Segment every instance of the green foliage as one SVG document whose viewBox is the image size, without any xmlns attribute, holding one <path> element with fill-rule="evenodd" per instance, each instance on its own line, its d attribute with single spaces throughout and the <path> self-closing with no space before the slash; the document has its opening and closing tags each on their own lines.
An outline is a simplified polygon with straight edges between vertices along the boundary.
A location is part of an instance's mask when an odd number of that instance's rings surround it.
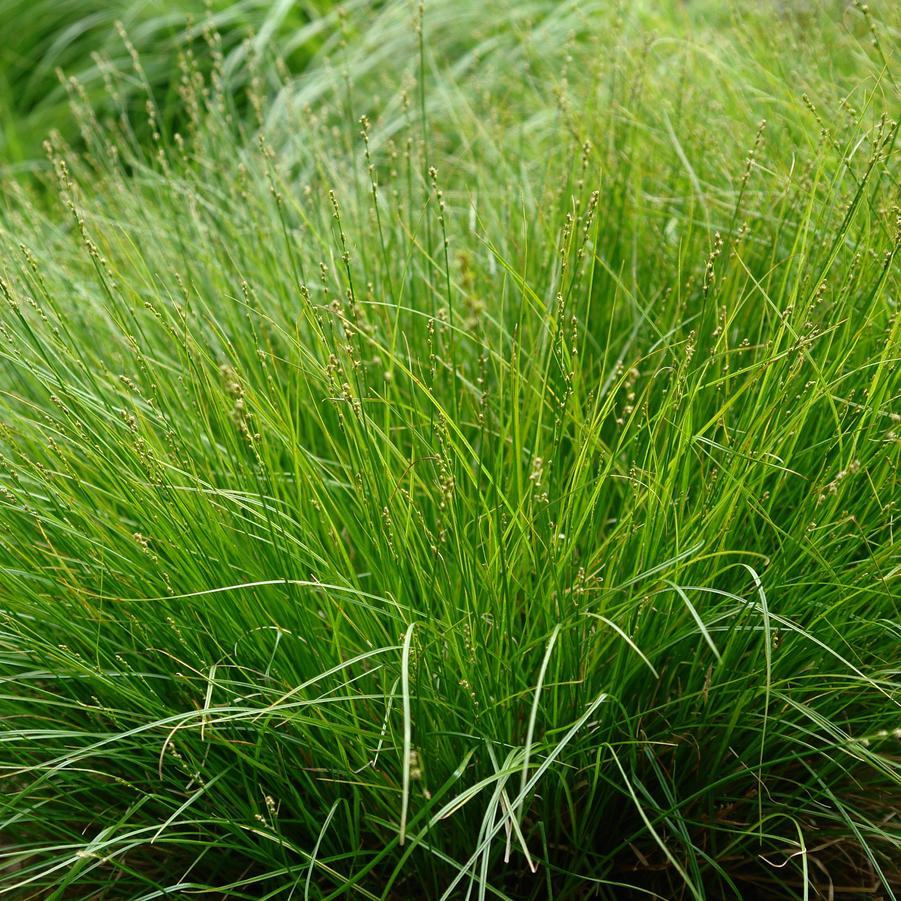
<svg viewBox="0 0 901 901">
<path fill-rule="evenodd" d="M 429 0 L 423 14 L 404 2 L 351 10 L 299 77 L 233 88 L 209 27 L 204 58 L 187 57 L 176 94 L 144 96 L 134 108 L 151 110 L 142 141 L 110 96 L 106 123 L 72 90 L 82 152 L 52 138 L 49 166 L 5 185 L 0 200 L 0 722 L 0 889 L 18 898 L 155 898 L 208 892 L 226 898 L 827 898 L 832 890 L 894 898 L 899 886 L 901 759 L 898 502 L 901 419 L 897 130 L 897 12 L 773 6 L 709 16 L 704 6 L 610 8 L 603 2 Z"/>
<path fill-rule="evenodd" d="M 26 166 L 40 152 L 43 139 L 51 129 L 60 129 L 68 140 L 79 135 L 68 112 L 73 77 L 78 80 L 77 90 L 90 101 L 98 117 L 126 112 L 136 123 L 146 118 L 146 90 L 149 85 L 156 101 L 169 115 L 179 115 L 178 90 L 187 56 L 207 73 L 222 55 L 221 71 L 232 91 L 254 77 L 254 64 L 265 58 L 299 72 L 334 25 L 333 4 L 317 0 L 271 3 L 266 0 L 178 0 L 150 0 L 141 3 L 134 0 L 0 0 L 0 20 L 3 24 L 3 41 L 0 47 L 0 159 Z M 132 47 L 140 53 L 140 72 L 132 69 Z M 203 39 L 214 30 L 218 45 L 210 48 Z"/>
</svg>

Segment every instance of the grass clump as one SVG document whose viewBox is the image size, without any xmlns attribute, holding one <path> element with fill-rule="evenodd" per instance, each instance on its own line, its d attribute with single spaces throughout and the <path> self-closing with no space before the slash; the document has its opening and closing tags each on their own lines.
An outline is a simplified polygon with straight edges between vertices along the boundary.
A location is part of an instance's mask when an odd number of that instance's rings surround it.
<svg viewBox="0 0 901 901">
<path fill-rule="evenodd" d="M 435 0 L 417 9 L 391 2 L 343 25 L 306 71 L 267 96 L 242 97 L 189 62 L 172 128 L 152 127 L 142 145 L 118 119 L 103 125 L 79 102 L 83 152 L 51 136 L 46 169 L 28 182 L 6 181 L 1 207 L 0 650 L 3 659 L 0 890 L 21 898 L 151 898 L 197 894 L 231 898 L 894 898 L 899 886 L 901 775 L 897 510 L 901 420 L 896 84 L 889 52 L 899 24 L 890 8 L 831 16 L 825 8 L 716 11 L 532 0 L 514 5 Z"/>
</svg>

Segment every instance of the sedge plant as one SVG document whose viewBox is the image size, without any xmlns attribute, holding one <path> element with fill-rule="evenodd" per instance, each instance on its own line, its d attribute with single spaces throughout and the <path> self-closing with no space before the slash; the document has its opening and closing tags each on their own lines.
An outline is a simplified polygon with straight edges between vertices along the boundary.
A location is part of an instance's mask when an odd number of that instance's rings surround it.
<svg viewBox="0 0 901 901">
<path fill-rule="evenodd" d="M 17 898 L 528 899 L 897 897 L 901 888 L 901 754 L 898 502 L 901 437 L 898 132 L 897 13 L 892 10 L 714 6 L 430 0 L 422 5 L 388 2 L 342 18 L 303 73 L 237 93 L 216 70 L 186 58 L 173 112 L 136 140 L 126 116 L 101 118 L 73 91 L 82 149 L 51 133 L 42 168 L 4 183 L 0 213 L 0 895 Z"/>
</svg>

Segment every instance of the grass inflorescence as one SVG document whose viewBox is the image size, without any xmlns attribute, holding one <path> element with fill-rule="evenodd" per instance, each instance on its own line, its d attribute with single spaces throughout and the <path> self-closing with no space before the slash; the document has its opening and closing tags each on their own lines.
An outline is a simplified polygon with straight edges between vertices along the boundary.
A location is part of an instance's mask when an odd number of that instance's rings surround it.
<svg viewBox="0 0 901 901">
<path fill-rule="evenodd" d="M 901 441 L 899 242 L 897 11 L 798 4 L 729 7 L 530 0 L 514 4 L 435 0 L 355 6 L 338 14 L 301 75 L 275 59 L 234 87 L 214 19 L 155 93 L 138 53 L 100 105 L 70 82 L 78 147 L 54 130 L 27 178 L 8 173 L 0 199 L 0 893 L 18 898 L 477 899 L 897 897 L 901 881 L 901 750 L 898 502 Z"/>
</svg>

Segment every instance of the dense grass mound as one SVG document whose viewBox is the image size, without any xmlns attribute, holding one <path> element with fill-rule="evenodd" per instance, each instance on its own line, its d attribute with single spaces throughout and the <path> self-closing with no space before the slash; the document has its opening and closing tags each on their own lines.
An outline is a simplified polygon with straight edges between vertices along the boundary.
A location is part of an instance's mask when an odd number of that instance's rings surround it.
<svg viewBox="0 0 901 901">
<path fill-rule="evenodd" d="M 207 59 L 185 59 L 174 101 L 153 97 L 143 145 L 125 115 L 100 121 L 72 86 L 83 152 L 51 136 L 42 173 L 4 186 L 0 208 L 0 723 L 0 891 L 17 898 L 530 899 L 895 897 L 901 883 L 901 711 L 898 509 L 901 430 L 897 73 L 898 12 L 778 5 L 725 13 L 719 5 L 612 11 L 601 2 L 428 0 L 424 12 L 399 2 L 351 13 L 303 75 L 270 92 L 254 79 L 240 96 L 226 86 L 213 30 Z"/>
</svg>

